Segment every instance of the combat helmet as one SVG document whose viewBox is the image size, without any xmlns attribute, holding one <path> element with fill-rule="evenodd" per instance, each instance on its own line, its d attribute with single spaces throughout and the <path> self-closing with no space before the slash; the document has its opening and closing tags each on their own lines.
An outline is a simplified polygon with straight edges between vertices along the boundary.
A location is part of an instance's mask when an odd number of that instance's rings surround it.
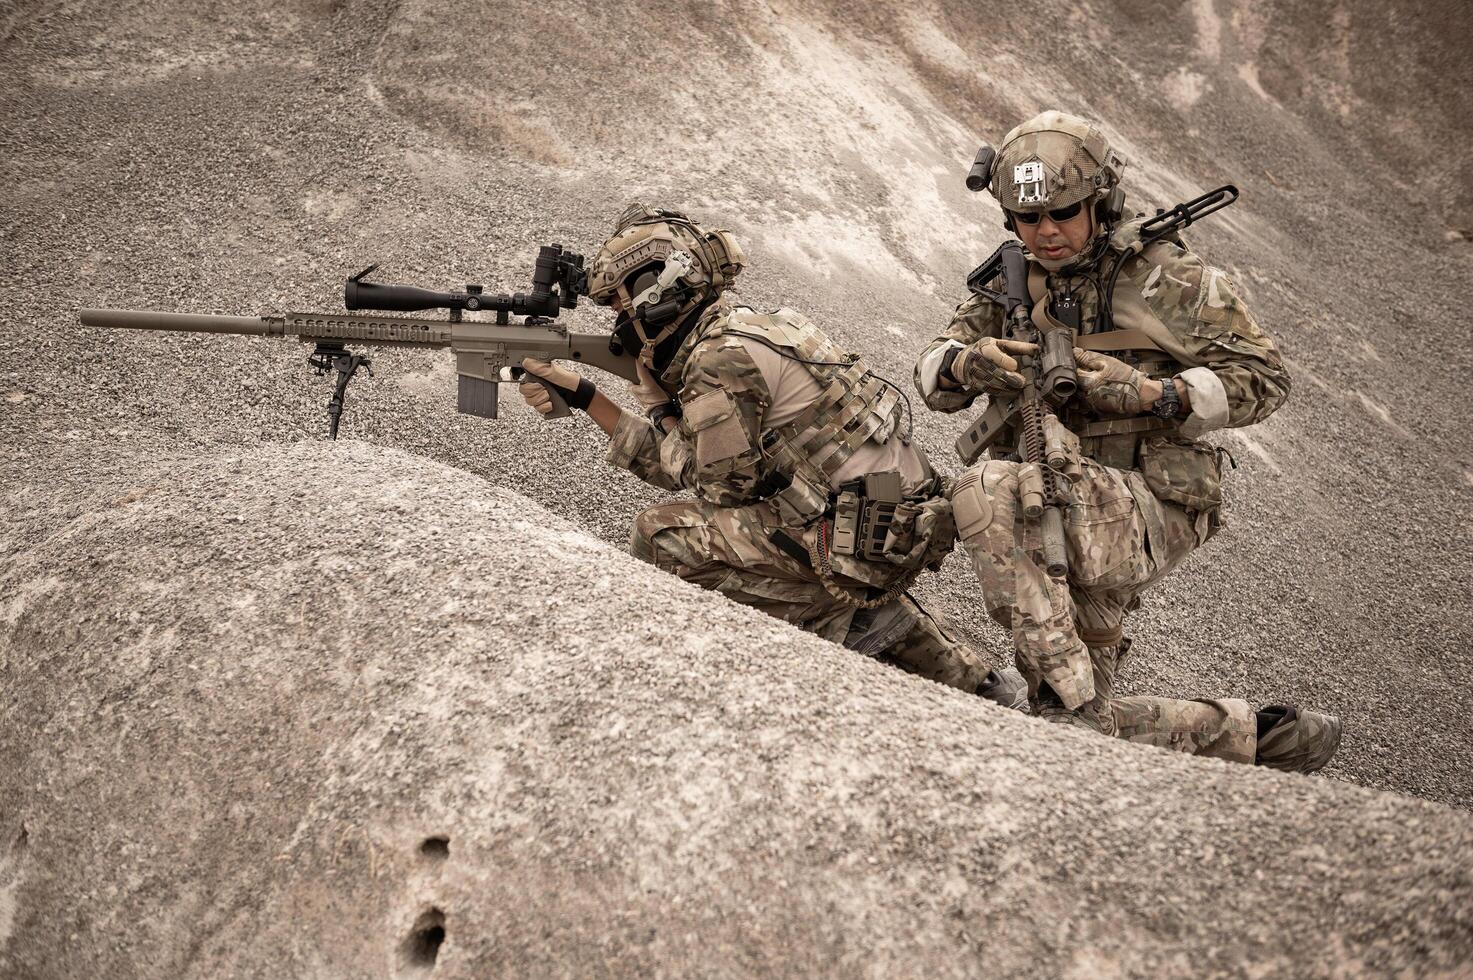
<svg viewBox="0 0 1473 980">
<path fill-rule="evenodd" d="M 745 255 L 727 231 L 720 229 L 707 231 L 682 212 L 649 207 L 636 203 L 625 209 L 616 222 L 614 233 L 593 257 L 589 275 L 589 298 L 598 305 L 611 305 L 617 296 L 622 312 L 616 334 L 636 342 L 625 346 L 638 347 L 645 362 L 659 370 L 692 324 L 694 311 L 731 286 L 745 264 Z"/>
<path fill-rule="evenodd" d="M 996 151 L 985 144 L 979 151 L 966 183 L 974 192 L 987 188 L 1003 207 L 1007 229 L 1016 232 L 1013 214 L 1057 211 L 1078 203 L 1093 209 L 1098 233 L 1103 236 L 1122 216 L 1125 198 L 1119 182 L 1127 161 L 1113 149 L 1099 127 L 1082 118 L 1050 109 L 1012 129 Z"/>
</svg>

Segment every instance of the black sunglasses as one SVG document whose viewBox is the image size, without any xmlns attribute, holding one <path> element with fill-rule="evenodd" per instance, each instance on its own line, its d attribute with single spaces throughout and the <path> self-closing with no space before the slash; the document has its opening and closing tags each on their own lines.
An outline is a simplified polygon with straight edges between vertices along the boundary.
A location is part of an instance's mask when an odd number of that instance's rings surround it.
<svg viewBox="0 0 1473 980">
<path fill-rule="evenodd" d="M 1084 203 L 1080 201 L 1067 206 L 1051 210 L 1046 212 L 1050 219 L 1057 223 L 1061 223 L 1070 220 L 1080 213 Z M 1013 219 L 1021 224 L 1032 225 L 1037 224 L 1041 219 L 1043 213 L 1035 212 L 1011 212 Z"/>
</svg>

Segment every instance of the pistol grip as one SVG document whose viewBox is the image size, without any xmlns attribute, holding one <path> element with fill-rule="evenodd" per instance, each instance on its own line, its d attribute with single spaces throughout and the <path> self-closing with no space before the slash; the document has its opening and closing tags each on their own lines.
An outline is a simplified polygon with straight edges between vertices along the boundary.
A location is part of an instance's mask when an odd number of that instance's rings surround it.
<svg viewBox="0 0 1473 980">
<path fill-rule="evenodd" d="M 529 373 L 519 366 L 512 366 L 502 369 L 501 376 L 506 380 L 520 383 L 535 382 L 541 385 L 551 398 L 552 410 L 542 417 L 549 419 L 564 418 L 571 414 L 563 389 L 540 377 Z"/>
<path fill-rule="evenodd" d="M 543 379 L 532 376 L 527 376 L 537 381 L 549 394 L 552 404 L 552 410 L 542 417 L 549 419 L 564 418 L 571 414 L 571 410 L 564 397 L 562 389 Z M 528 380 L 524 376 L 523 381 Z"/>
</svg>

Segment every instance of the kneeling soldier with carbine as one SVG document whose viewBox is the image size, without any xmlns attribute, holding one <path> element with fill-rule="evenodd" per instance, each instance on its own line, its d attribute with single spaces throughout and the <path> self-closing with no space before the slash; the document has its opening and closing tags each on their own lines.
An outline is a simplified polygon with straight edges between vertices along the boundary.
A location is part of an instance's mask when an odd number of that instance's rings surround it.
<svg viewBox="0 0 1473 980">
<path fill-rule="evenodd" d="M 1033 709 L 1047 719 L 1181 751 L 1299 771 L 1323 768 L 1339 745 L 1340 723 L 1335 717 L 1279 705 L 1255 710 L 1245 701 L 1115 696 L 1113 681 L 1131 642 L 1121 634 L 1124 615 L 1139 605 L 1139 597 L 1218 531 L 1221 484 L 1219 450 L 1199 439 L 1213 429 L 1248 425 L 1267 417 L 1285 401 L 1291 385 L 1280 355 L 1225 277 L 1188 250 L 1174 229 L 1232 202 L 1237 191 L 1229 186 L 1150 219 L 1123 220 L 1122 162 L 1097 127 L 1075 117 L 1049 111 L 1011 131 L 998 152 L 983 146 L 967 182 L 972 190 L 990 189 L 1004 208 L 1006 228 L 1019 235 L 968 278 L 975 295 L 959 306 L 949 328 L 919 357 L 915 381 L 930 408 L 954 413 L 986 394 L 987 409 L 957 443 L 970 469 L 956 482 L 952 496 L 958 530 L 979 578 L 990 615 L 1010 629 Z"/>
</svg>

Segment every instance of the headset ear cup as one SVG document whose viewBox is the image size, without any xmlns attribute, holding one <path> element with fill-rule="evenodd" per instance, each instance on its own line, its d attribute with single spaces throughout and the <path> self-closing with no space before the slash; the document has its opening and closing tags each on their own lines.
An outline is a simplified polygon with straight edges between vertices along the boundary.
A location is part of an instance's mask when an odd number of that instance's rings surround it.
<svg viewBox="0 0 1473 980">
<path fill-rule="evenodd" d="M 1118 184 L 1110 190 L 1105 200 L 1104 220 L 1111 224 L 1117 223 L 1121 220 L 1124 210 L 1124 191 Z"/>
<path fill-rule="evenodd" d="M 1011 213 L 1004 209 L 1003 212 L 1004 217 L 1003 226 L 1007 231 L 1016 235 L 1017 231 Z"/>
</svg>

